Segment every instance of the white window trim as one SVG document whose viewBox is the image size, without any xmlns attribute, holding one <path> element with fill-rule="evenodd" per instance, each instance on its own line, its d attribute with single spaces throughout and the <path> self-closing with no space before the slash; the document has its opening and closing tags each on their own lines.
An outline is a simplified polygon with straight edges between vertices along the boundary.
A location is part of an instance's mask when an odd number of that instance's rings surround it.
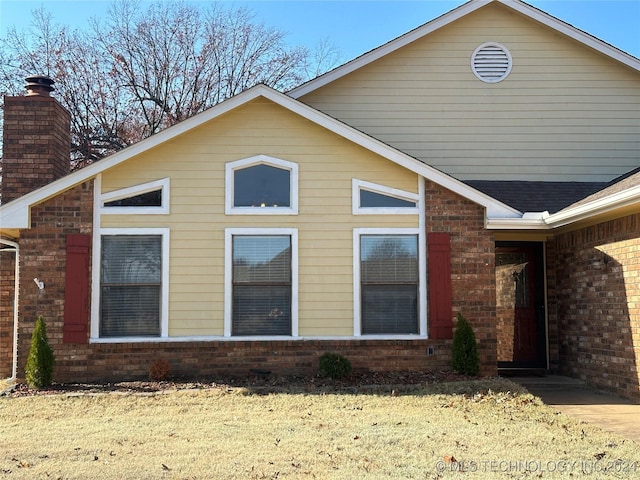
<svg viewBox="0 0 640 480">
<path fill-rule="evenodd" d="M 170 214 L 170 178 L 166 178 L 154 181 L 121 189 L 107 193 L 99 194 L 98 199 L 99 213 L 104 215 L 107 214 Z M 155 207 L 107 207 L 105 204 L 112 201 L 124 199 L 150 192 L 161 189 L 162 194 L 161 206 Z"/>
<path fill-rule="evenodd" d="M 170 234 L 169 228 L 101 228 L 94 237 L 92 260 L 93 267 L 92 272 L 91 327 L 90 343 L 129 343 L 165 340 L 168 336 L 169 324 L 169 256 Z M 162 235 L 162 256 L 160 326 L 160 337 L 146 337 L 142 336 L 130 337 L 116 337 L 100 338 L 100 291 L 101 239 L 103 235 Z"/>
<path fill-rule="evenodd" d="M 426 259 L 421 246 L 424 242 L 424 236 L 421 228 L 354 228 L 353 233 L 353 289 L 354 293 L 353 302 L 354 319 L 353 328 L 353 335 L 358 338 L 387 339 L 405 339 L 426 338 L 427 334 L 426 304 L 427 300 L 426 295 Z M 418 314 L 419 330 L 419 334 L 393 335 L 362 335 L 361 312 L 360 255 L 360 237 L 363 235 L 416 235 L 418 243 L 419 289 Z"/>
<path fill-rule="evenodd" d="M 227 228 L 225 231 L 225 259 L 224 282 L 224 338 L 236 338 L 244 340 L 272 340 L 297 338 L 299 336 L 298 331 L 298 230 L 294 228 Z M 232 280 L 233 268 L 232 243 L 233 237 L 241 235 L 253 236 L 270 235 L 288 235 L 291 239 L 291 336 L 252 336 L 232 337 L 232 319 L 233 287 Z"/>
<path fill-rule="evenodd" d="M 225 214 L 230 215 L 298 215 L 298 164 L 289 161 L 264 155 L 258 155 L 252 157 L 227 163 L 225 169 Z M 234 171 L 256 165 L 266 165 L 288 170 L 290 173 L 290 207 L 234 207 Z"/>
<path fill-rule="evenodd" d="M 420 199 L 419 194 L 417 194 L 394 188 L 362 180 L 354 178 L 352 180 L 352 215 L 371 214 L 392 214 L 396 215 L 409 214 L 418 214 L 420 210 Z M 387 196 L 394 197 L 398 199 L 416 203 L 416 207 L 360 207 L 360 191 L 365 190 Z"/>
</svg>

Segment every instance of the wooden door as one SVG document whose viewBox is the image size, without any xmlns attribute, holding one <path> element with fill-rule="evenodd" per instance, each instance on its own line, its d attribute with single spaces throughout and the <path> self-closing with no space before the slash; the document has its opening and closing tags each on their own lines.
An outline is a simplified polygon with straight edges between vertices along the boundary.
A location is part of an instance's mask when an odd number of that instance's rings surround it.
<svg viewBox="0 0 640 480">
<path fill-rule="evenodd" d="M 520 245 L 511 244 L 507 246 L 498 246 L 496 250 L 496 273 L 498 354 L 499 366 L 538 367 L 545 362 L 545 343 L 544 296 L 542 290 L 542 264 L 541 245 L 524 244 Z"/>
</svg>

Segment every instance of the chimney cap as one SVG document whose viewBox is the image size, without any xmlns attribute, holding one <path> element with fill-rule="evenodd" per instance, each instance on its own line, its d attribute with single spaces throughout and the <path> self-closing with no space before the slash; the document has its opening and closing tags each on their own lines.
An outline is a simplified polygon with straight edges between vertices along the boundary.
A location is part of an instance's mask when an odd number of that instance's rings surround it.
<svg viewBox="0 0 640 480">
<path fill-rule="evenodd" d="M 52 79 L 47 76 L 43 75 L 32 75 L 25 79 L 27 83 L 26 88 L 28 92 L 26 96 L 50 96 L 50 92 L 54 90 L 53 84 L 55 83 Z"/>
</svg>

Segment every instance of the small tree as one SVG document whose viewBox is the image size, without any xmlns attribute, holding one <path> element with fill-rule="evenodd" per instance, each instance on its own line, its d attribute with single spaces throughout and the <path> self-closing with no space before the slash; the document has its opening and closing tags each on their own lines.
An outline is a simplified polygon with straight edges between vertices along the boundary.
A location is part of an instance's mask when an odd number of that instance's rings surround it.
<svg viewBox="0 0 640 480">
<path fill-rule="evenodd" d="M 454 334 L 452 346 L 452 365 L 454 370 L 460 373 L 471 376 L 476 376 L 479 372 L 480 362 L 478 354 L 477 343 L 475 335 L 472 328 L 466 319 L 458 312 L 457 319 L 457 326 Z"/>
<path fill-rule="evenodd" d="M 55 361 L 52 348 L 49 346 L 46 330 L 46 325 L 42 316 L 39 316 L 33 332 L 30 349 L 25 371 L 26 381 L 29 387 L 38 389 L 48 386 L 52 383 L 54 365 Z"/>
</svg>

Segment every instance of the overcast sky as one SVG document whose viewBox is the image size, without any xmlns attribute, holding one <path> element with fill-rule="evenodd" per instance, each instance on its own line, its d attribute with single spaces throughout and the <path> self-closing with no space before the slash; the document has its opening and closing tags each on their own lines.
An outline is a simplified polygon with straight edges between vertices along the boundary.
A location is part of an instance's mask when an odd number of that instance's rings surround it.
<svg viewBox="0 0 640 480">
<path fill-rule="evenodd" d="M 253 0 L 232 3 L 241 6 L 247 6 L 255 12 L 257 20 L 288 33 L 287 42 L 291 45 L 305 45 L 313 49 L 322 39 L 328 39 L 340 50 L 343 62 L 352 59 L 466 2 L 463 1 L 441 0 L 386 1 L 290 0 L 279 1 Z M 528 0 L 530 4 L 635 56 L 640 58 L 640 0 Z M 4 36 L 9 26 L 27 27 L 31 20 L 31 12 L 42 5 L 53 14 L 56 22 L 73 27 L 82 27 L 91 16 L 104 16 L 110 2 L 102 0 L 0 0 L 0 35 Z"/>
</svg>

